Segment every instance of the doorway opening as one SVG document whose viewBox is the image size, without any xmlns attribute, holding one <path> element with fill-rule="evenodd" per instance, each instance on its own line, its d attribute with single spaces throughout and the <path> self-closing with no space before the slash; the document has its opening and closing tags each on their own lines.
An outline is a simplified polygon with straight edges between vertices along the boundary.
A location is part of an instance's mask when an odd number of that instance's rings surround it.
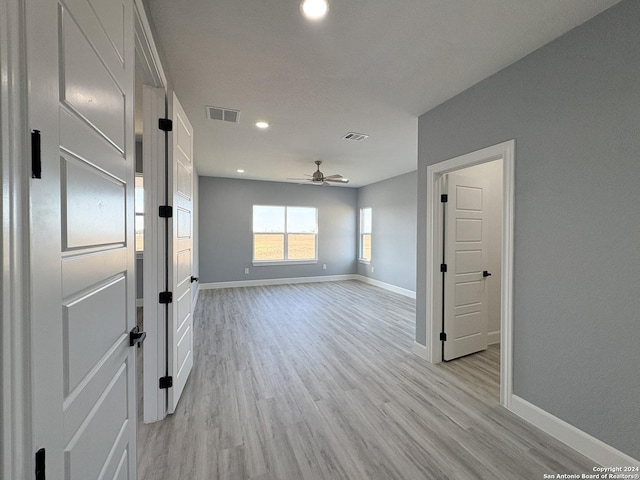
<svg viewBox="0 0 640 480">
<path fill-rule="evenodd" d="M 515 140 L 499 144 L 427 167 L 427 185 L 430 193 L 427 198 L 427 299 L 428 303 L 426 323 L 428 360 L 432 363 L 440 363 L 443 359 L 443 319 L 443 312 L 447 309 L 443 279 L 443 254 L 447 233 L 444 228 L 445 214 L 441 195 L 446 193 L 447 181 L 464 169 L 470 169 L 465 172 L 478 174 L 484 170 L 491 170 L 501 163 L 502 191 L 501 197 L 502 213 L 500 220 L 500 245 L 498 259 L 492 262 L 492 268 L 500 284 L 499 293 L 493 291 L 492 306 L 494 311 L 492 324 L 487 324 L 485 335 L 487 343 L 500 342 L 499 362 L 500 366 L 500 402 L 505 408 L 509 406 L 512 389 L 512 330 L 513 280 L 514 164 Z M 486 276 L 482 283 L 476 281 L 477 285 L 487 287 Z M 481 270 L 494 275 L 487 267 Z M 455 284 L 450 283 L 449 288 L 455 288 Z M 487 308 L 489 305 L 489 295 L 487 295 Z M 460 231 L 465 235 L 464 226 Z M 495 240 L 492 250 L 496 249 Z M 499 307 L 499 315 L 495 312 Z"/>
</svg>

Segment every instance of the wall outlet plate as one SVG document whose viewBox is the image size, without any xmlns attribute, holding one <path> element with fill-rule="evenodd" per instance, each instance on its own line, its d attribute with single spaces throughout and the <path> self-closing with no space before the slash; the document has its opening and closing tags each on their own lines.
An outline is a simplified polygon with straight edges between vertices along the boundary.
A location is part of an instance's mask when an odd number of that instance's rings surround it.
<svg viewBox="0 0 640 480">
<path fill-rule="evenodd" d="M 245 268 L 244 271 L 245 275 L 249 274 L 249 268 Z"/>
</svg>

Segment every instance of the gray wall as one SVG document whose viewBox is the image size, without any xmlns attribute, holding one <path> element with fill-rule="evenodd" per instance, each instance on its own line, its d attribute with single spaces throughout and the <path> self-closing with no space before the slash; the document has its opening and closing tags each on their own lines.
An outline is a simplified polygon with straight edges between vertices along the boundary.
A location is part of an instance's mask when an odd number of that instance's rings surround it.
<svg viewBox="0 0 640 480">
<path fill-rule="evenodd" d="M 640 384 L 640 320 L 640 47 L 640 1 L 626 0 L 419 118 L 417 342 L 425 344 L 425 263 L 426 169 L 429 165 L 514 138 L 516 142 L 515 231 L 514 393 L 595 437 L 636 458 L 640 458 L 639 412 Z"/>
<path fill-rule="evenodd" d="M 334 186 L 330 187 L 208 177 L 201 176 L 199 188 L 200 268 L 200 283 L 347 274 L 354 274 L 356 270 L 356 225 L 357 189 Z M 252 208 L 254 204 L 305 206 L 318 207 L 318 252 L 319 260 L 316 265 L 252 266 Z M 244 274 L 244 268 L 249 268 L 249 275 Z M 322 264 L 328 265 L 326 270 L 322 270 Z"/>
<path fill-rule="evenodd" d="M 357 272 L 361 275 L 410 290 L 415 292 L 416 278 L 416 243 L 417 171 L 406 174 L 363 187 L 358 190 L 358 208 L 372 207 L 372 260 L 370 265 L 358 263 Z"/>
</svg>

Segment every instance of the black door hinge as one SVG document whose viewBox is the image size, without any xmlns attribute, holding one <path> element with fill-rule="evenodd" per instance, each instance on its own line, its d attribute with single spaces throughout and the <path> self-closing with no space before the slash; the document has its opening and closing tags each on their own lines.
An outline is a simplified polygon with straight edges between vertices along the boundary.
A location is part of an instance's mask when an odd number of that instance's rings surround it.
<svg viewBox="0 0 640 480">
<path fill-rule="evenodd" d="M 159 118 L 158 128 L 163 131 L 167 132 L 171 132 L 173 128 L 172 121 L 171 119 L 163 118 Z"/>
<path fill-rule="evenodd" d="M 440 341 L 447 341 L 447 334 L 445 332 L 441 332 L 440 335 Z"/>
<path fill-rule="evenodd" d="M 172 218 L 173 214 L 173 211 L 172 206 L 166 205 L 162 206 L 159 206 L 159 217 L 162 218 Z"/>
<path fill-rule="evenodd" d="M 441 197 L 441 202 L 444 203 L 448 202 L 448 195 L 446 194 L 442 194 Z"/>
<path fill-rule="evenodd" d="M 35 480 L 46 480 L 45 467 L 45 449 L 41 448 L 36 452 L 35 457 Z"/>
<path fill-rule="evenodd" d="M 440 272 L 445 273 L 447 272 L 447 264 L 441 264 L 440 268 Z"/>
<path fill-rule="evenodd" d="M 41 179 L 41 173 L 42 169 L 41 162 L 41 136 L 39 130 L 33 130 L 31 133 L 31 146 L 32 168 L 32 178 Z"/>
<path fill-rule="evenodd" d="M 159 388 L 162 389 L 167 389 L 172 387 L 173 385 L 173 380 L 171 376 L 164 376 L 166 377 L 161 377 L 159 380 Z"/>
<path fill-rule="evenodd" d="M 167 304 L 172 303 L 173 299 L 173 297 L 172 292 L 168 291 L 164 291 L 166 292 L 160 292 L 159 295 L 159 303 L 162 304 Z"/>
</svg>

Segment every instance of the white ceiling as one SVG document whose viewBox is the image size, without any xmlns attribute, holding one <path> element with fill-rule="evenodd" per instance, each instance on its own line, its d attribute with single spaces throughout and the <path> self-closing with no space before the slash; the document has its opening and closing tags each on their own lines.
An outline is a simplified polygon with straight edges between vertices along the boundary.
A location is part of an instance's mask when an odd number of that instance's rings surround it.
<svg viewBox="0 0 640 480">
<path fill-rule="evenodd" d="M 620 1 L 616 0 L 331 0 L 328 17 L 320 23 L 309 23 L 300 13 L 299 0 L 146 0 L 158 45 L 174 89 L 194 127 L 195 161 L 200 175 L 279 181 L 312 173 L 315 159 L 323 160 L 322 170 L 326 175 L 339 173 L 351 179 L 349 186 L 358 187 L 417 169 L 417 117 Z M 205 104 L 240 110 L 240 124 L 210 121 L 205 117 Z M 349 131 L 368 134 L 369 138 L 358 143 L 340 138 Z M 272 127 L 260 132 L 253 124 L 259 120 L 269 121 Z M 246 174 L 235 173 L 238 168 L 245 169 Z"/>
</svg>

